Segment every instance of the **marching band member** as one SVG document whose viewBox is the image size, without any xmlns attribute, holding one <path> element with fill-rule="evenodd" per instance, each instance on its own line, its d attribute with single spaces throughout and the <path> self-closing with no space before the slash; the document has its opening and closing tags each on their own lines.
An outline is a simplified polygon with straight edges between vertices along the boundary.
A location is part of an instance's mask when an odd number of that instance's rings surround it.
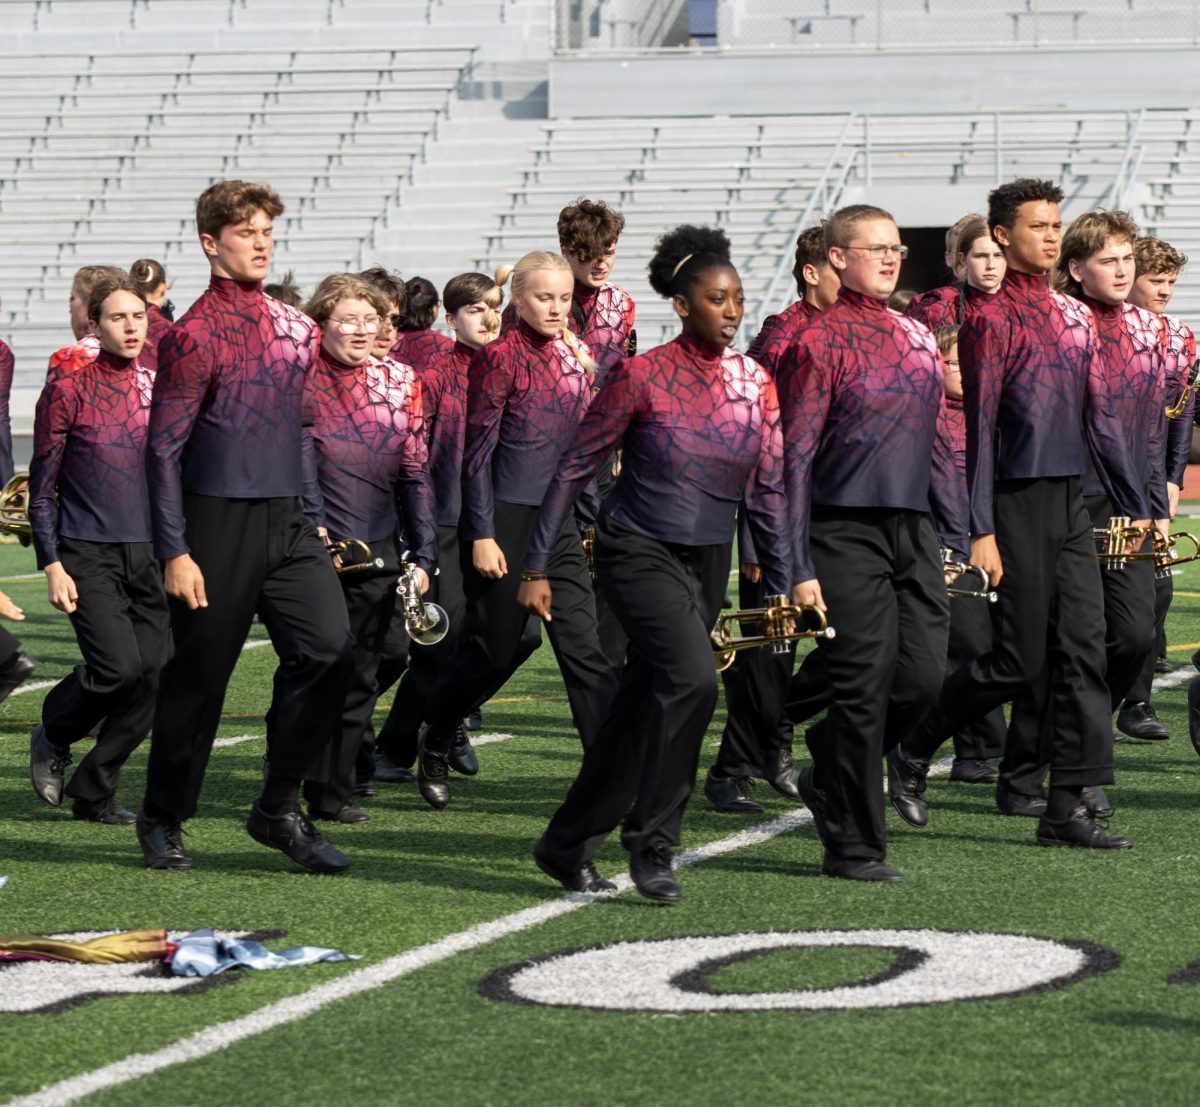
<svg viewBox="0 0 1200 1107">
<path fill-rule="evenodd" d="M 728 352 L 744 313 L 742 284 L 730 261 L 728 240 L 722 231 L 685 225 L 662 237 L 650 265 L 650 285 L 671 301 L 684 326 L 680 337 L 616 367 L 559 464 L 524 557 L 520 601 L 553 628 L 565 610 L 551 565 L 573 502 L 622 440 L 623 467 L 598 519 L 597 566 L 601 586 L 631 643 L 617 695 L 594 741 L 586 747 L 580 772 L 533 852 L 539 868 L 571 890 L 597 892 L 614 887 L 600 878 L 591 859 L 602 840 L 623 820 L 622 843 L 630 854 L 630 871 L 641 895 L 670 902 L 682 896 L 671 867 L 685 804 L 693 788 L 700 746 L 718 696 L 710 634 L 725 592 L 737 503 L 744 498 L 763 562 L 764 587 L 773 594 L 791 592 L 782 486 L 782 449 L 775 389 L 767 372 L 746 356 Z"/>
<path fill-rule="evenodd" d="M 396 329 L 390 356 L 394 359 L 411 366 L 419 373 L 423 373 L 431 366 L 450 354 L 454 340 L 432 329 L 437 320 L 440 306 L 436 287 L 426 278 L 417 276 L 403 283 L 403 293 L 395 322 Z"/>
<path fill-rule="evenodd" d="M 169 288 L 164 268 L 159 262 L 151 259 L 137 259 L 130 268 L 129 275 L 135 286 L 137 292 L 145 300 L 147 308 L 147 335 L 140 359 L 143 366 L 153 372 L 157 367 L 157 347 L 173 323 L 162 310 Z"/>
<path fill-rule="evenodd" d="M 30 776 L 36 795 L 51 807 L 60 806 L 71 747 L 102 721 L 97 740 L 66 786 L 76 818 L 121 826 L 136 820 L 115 798 L 121 768 L 150 730 L 159 671 L 169 652 L 167 599 L 151 544 L 151 523 L 146 477 L 146 445 L 154 372 L 141 362 L 147 331 L 148 306 L 134 282 L 125 275 L 100 279 L 91 289 L 87 315 L 101 346 L 94 359 L 48 381 L 37 403 L 30 477 L 29 514 L 38 566 L 45 571 L 50 605 L 70 616 L 84 662 L 48 692 L 31 739 Z"/>
<path fill-rule="evenodd" d="M 391 573 L 344 571 L 339 578 L 354 639 L 354 667 L 344 704 L 337 755 L 327 782 L 305 784 L 310 818 L 359 824 L 369 817 L 350 803 L 356 779 L 356 766 L 364 743 L 369 743 L 369 722 L 377 697 L 376 674 L 397 605 L 396 580 L 399 574 L 395 538 L 398 531 L 406 536 L 421 593 L 426 593 L 437 556 L 433 490 L 429 475 L 420 383 L 411 368 L 390 359 L 378 359 L 370 352 L 390 302 L 376 287 L 349 273 L 329 275 L 320 283 L 304 311 L 321 329 L 320 352 L 308 375 L 307 390 L 312 425 L 304 428 L 308 512 L 326 542 L 362 540 Z"/>
<path fill-rule="evenodd" d="M 958 233 L 951 246 L 954 258 L 953 271 L 960 279 L 957 283 L 937 288 L 916 297 L 909 306 L 906 314 L 934 330 L 940 327 L 961 325 L 968 311 L 1000 289 L 1006 269 L 1003 251 L 991 236 L 986 220 L 982 216 L 972 215 L 959 220 L 955 225 Z"/>
</svg>

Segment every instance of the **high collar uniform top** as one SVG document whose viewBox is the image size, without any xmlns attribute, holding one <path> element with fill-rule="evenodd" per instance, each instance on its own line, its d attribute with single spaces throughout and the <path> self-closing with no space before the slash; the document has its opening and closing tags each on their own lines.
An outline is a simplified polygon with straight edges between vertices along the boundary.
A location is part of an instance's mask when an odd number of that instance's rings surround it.
<svg viewBox="0 0 1200 1107">
<path fill-rule="evenodd" d="M 747 351 L 748 356 L 774 374 L 786 350 L 797 341 L 799 334 L 820 314 L 819 310 L 805 300 L 799 300 L 780 313 L 769 316 L 763 323 L 762 327 Z"/>
<path fill-rule="evenodd" d="M 1177 402 L 1196 359 L 1196 340 L 1191 328 L 1178 317 L 1165 314 L 1159 317 L 1165 322 L 1166 394 L 1169 403 Z M 1194 389 L 1179 416 L 1168 421 L 1166 437 L 1166 476 L 1168 481 L 1182 488 L 1186 468 L 1189 462 L 1197 397 Z"/>
<path fill-rule="evenodd" d="M 441 526 L 457 526 L 461 515 L 462 497 L 461 473 L 466 431 L 466 408 L 469 368 L 474 350 L 456 341 L 449 350 L 426 362 L 424 368 L 413 366 L 421 383 L 428 443 L 429 465 L 435 493 L 437 523 Z"/>
</svg>

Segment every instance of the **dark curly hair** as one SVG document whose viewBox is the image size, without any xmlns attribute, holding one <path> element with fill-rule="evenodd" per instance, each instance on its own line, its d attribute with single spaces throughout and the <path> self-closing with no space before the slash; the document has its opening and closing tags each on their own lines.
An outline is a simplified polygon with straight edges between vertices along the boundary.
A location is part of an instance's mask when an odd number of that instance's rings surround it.
<svg viewBox="0 0 1200 1107">
<path fill-rule="evenodd" d="M 667 298 L 677 295 L 688 295 L 699 277 L 708 270 L 719 267 L 732 267 L 730 242 L 724 231 L 717 228 L 688 225 L 681 225 L 663 235 L 656 244 L 655 252 L 648 266 L 649 282 L 654 291 Z"/>
<path fill-rule="evenodd" d="M 608 249 L 614 246 L 625 225 L 625 217 L 602 201 L 595 201 L 582 197 L 561 210 L 556 227 L 564 256 L 572 255 L 586 261 L 590 261 L 603 256 Z"/>
<path fill-rule="evenodd" d="M 424 330 L 430 328 L 436 320 L 439 304 L 439 294 L 434 284 L 424 277 L 415 276 L 405 282 L 407 302 L 401 314 L 399 330 L 405 332 Z"/>
<path fill-rule="evenodd" d="M 1033 201 L 1045 201 L 1058 204 L 1064 200 L 1063 190 L 1052 181 L 1029 178 L 1023 178 L 998 186 L 988 196 L 988 225 L 993 229 L 998 226 L 1009 228 L 1013 226 L 1018 210 L 1022 204 Z"/>
</svg>

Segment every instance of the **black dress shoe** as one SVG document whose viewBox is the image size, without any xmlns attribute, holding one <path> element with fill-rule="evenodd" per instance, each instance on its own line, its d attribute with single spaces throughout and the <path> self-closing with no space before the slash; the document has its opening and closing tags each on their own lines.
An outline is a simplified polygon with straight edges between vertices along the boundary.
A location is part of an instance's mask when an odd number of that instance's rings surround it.
<svg viewBox="0 0 1200 1107">
<path fill-rule="evenodd" d="M 1193 677 L 1189 683 L 1187 693 L 1189 729 L 1189 736 L 1195 751 L 1200 757 L 1200 677 Z"/>
<path fill-rule="evenodd" d="M 955 782 L 973 784 L 995 784 L 999 778 L 999 770 L 986 760 L 955 758 L 952 765 L 949 779 Z"/>
<path fill-rule="evenodd" d="M 81 799 L 74 799 L 72 807 L 72 815 L 74 819 L 112 825 L 129 825 L 135 823 L 137 816 L 132 812 L 122 807 L 114 795 L 99 801 L 89 801 Z"/>
<path fill-rule="evenodd" d="M 762 813 L 765 808 L 754 800 L 750 781 L 748 777 L 716 777 L 710 770 L 706 777 L 704 788 L 704 793 L 717 811 L 723 813 L 746 814 Z"/>
<path fill-rule="evenodd" d="M 775 791 L 787 798 L 798 801 L 802 798 L 797 787 L 798 774 L 794 764 L 792 750 L 785 746 L 780 748 L 772 759 L 766 780 Z"/>
<path fill-rule="evenodd" d="M 1036 833 L 1037 843 L 1044 846 L 1062 846 L 1101 849 L 1130 849 L 1134 844 L 1132 839 L 1112 835 L 1089 817 L 1086 807 L 1079 805 L 1067 820 L 1060 822 L 1050 822 L 1045 816 L 1039 821 Z"/>
<path fill-rule="evenodd" d="M 317 812 L 310 806 L 308 810 L 308 818 L 313 821 L 332 821 L 344 824 L 360 824 L 368 822 L 370 818 L 368 813 L 347 803 L 337 811 L 332 813 Z"/>
<path fill-rule="evenodd" d="M 185 854 L 182 845 L 182 827 L 179 821 L 151 819 L 140 810 L 136 817 L 136 833 L 148 868 L 162 870 L 190 870 L 196 867 L 196 861 Z"/>
<path fill-rule="evenodd" d="M 47 805 L 57 808 L 61 804 L 66 768 L 73 760 L 69 748 L 56 745 L 50 741 L 44 727 L 39 723 L 31 733 L 30 748 L 30 780 L 35 794 Z"/>
<path fill-rule="evenodd" d="M 415 780 L 415 774 L 411 768 L 400 765 L 393 761 L 391 757 L 384 753 L 378 752 L 374 756 L 374 780 L 389 783 L 407 783 Z"/>
<path fill-rule="evenodd" d="M 630 855 L 630 874 L 639 893 L 646 898 L 662 902 L 678 902 L 682 897 L 682 891 L 674 876 L 672 868 L 672 853 L 667 845 L 660 845 Z"/>
<path fill-rule="evenodd" d="M 1027 794 L 1014 791 L 1001 784 L 997 787 L 996 804 L 1000 813 L 1008 816 L 1041 817 L 1045 815 L 1047 808 L 1047 800 L 1044 794 Z"/>
<path fill-rule="evenodd" d="M 1169 730 L 1158 720 L 1152 705 L 1144 703 L 1125 703 L 1117 716 L 1117 729 L 1126 736 L 1146 741 L 1161 741 L 1169 738 Z"/>
<path fill-rule="evenodd" d="M 928 808 L 924 798 L 929 767 L 928 761 L 917 759 L 905 759 L 898 745 L 887 753 L 887 767 L 890 802 L 898 814 L 911 825 L 919 828 L 928 824 Z"/>
<path fill-rule="evenodd" d="M 1098 786 L 1085 786 L 1082 790 L 1081 798 L 1090 818 L 1108 818 L 1112 816 L 1113 810 L 1102 787 Z"/>
<path fill-rule="evenodd" d="M 1154 672 L 1158 674 L 1166 674 L 1174 671 L 1175 667 L 1173 663 L 1169 661 L 1166 657 L 1157 657 L 1154 664 Z"/>
<path fill-rule="evenodd" d="M 812 816 L 815 829 L 822 844 L 828 845 L 828 830 L 826 822 L 826 796 L 816 787 L 812 766 L 806 766 L 798 775 L 797 783 L 799 795 Z"/>
<path fill-rule="evenodd" d="M 38 663 L 31 656 L 19 651 L 6 665 L 0 672 L 0 703 L 8 698 L 16 688 L 28 678 L 36 670 Z"/>
<path fill-rule="evenodd" d="M 422 751 L 418 755 L 417 768 L 417 781 L 421 795 L 430 806 L 438 810 L 444 809 L 450 801 L 450 791 L 448 785 L 447 760 L 445 756 L 437 753 Z"/>
<path fill-rule="evenodd" d="M 370 781 L 362 781 L 356 783 L 352 789 L 352 795 L 356 797 L 370 797 L 378 795 L 378 791 Z"/>
<path fill-rule="evenodd" d="M 479 772 L 479 765 L 476 754 L 463 725 L 459 723 L 454 740 L 448 755 L 447 762 L 450 768 L 462 775 L 473 776 Z"/>
<path fill-rule="evenodd" d="M 870 882 L 897 882 L 903 880 L 902 874 L 881 861 L 869 859 L 831 859 L 827 855 L 822 864 L 822 871 L 825 875 L 838 878 Z"/>
<path fill-rule="evenodd" d="M 464 718 L 463 723 L 465 729 L 472 732 L 476 732 L 482 729 L 482 721 L 480 709 L 474 709 Z"/>
<path fill-rule="evenodd" d="M 349 860 L 320 834 L 310 820 L 297 811 L 291 811 L 279 816 L 268 815 L 256 800 L 246 824 L 247 833 L 259 843 L 278 850 L 309 871 L 332 874 L 346 872 L 350 866 Z"/>
<path fill-rule="evenodd" d="M 589 860 L 583 863 L 576 870 L 557 864 L 550 856 L 544 845 L 544 839 L 539 839 L 533 850 L 533 857 L 539 869 L 548 876 L 560 883 L 567 891 L 595 894 L 616 891 L 616 885 L 612 882 L 601 878 L 593 863 Z"/>
</svg>

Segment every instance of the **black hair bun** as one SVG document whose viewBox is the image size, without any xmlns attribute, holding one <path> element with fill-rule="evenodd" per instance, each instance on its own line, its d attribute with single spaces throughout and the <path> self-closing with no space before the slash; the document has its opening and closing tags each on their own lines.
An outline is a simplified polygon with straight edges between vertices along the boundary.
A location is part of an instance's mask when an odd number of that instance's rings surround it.
<svg viewBox="0 0 1200 1107">
<path fill-rule="evenodd" d="M 662 296 L 669 297 L 680 291 L 679 278 L 697 262 L 704 262 L 706 266 L 731 263 L 731 245 L 724 231 L 718 228 L 686 224 L 677 227 L 663 235 L 657 242 L 654 254 L 648 266 L 649 282 L 652 288 Z M 687 265 L 680 265 L 687 258 Z"/>
</svg>

